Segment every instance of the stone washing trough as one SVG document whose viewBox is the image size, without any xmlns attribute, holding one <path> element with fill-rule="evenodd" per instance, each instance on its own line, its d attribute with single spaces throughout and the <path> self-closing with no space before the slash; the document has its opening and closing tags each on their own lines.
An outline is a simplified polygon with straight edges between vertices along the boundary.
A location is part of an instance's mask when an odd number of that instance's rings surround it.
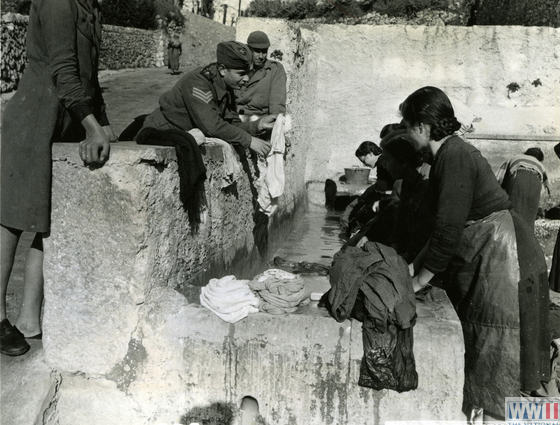
<svg viewBox="0 0 560 425">
<path fill-rule="evenodd" d="M 418 390 L 400 393 L 388 390 L 377 391 L 357 385 L 362 350 L 361 323 L 353 321 L 338 323 L 314 303 L 293 314 L 278 316 L 256 313 L 234 324 L 225 323 L 187 294 L 207 279 L 233 273 L 240 278 L 253 277 L 266 259 L 253 242 L 253 221 L 250 173 L 239 176 L 235 190 L 221 188 L 223 157 L 220 147 L 208 146 L 203 155 L 208 170 L 206 216 L 197 233 L 192 233 L 179 201 L 175 153 L 169 148 L 120 143 L 114 146 L 109 163 L 98 169 L 82 168 L 74 144 L 54 144 L 53 229 L 45 248 L 45 278 L 44 351 L 46 362 L 53 372 L 51 390 L 45 395 L 44 412 L 62 424 L 170 424 L 174 423 L 235 424 L 241 399 L 248 395 L 257 399 L 264 424 L 382 424 L 390 420 L 462 420 L 463 348 L 461 326 L 445 293 L 435 288 L 431 298 L 418 306 L 418 320 L 414 330 L 414 349 L 419 379 Z M 274 215 L 268 224 L 269 256 L 285 237 L 281 230 L 300 220 L 303 202 Z"/>
</svg>

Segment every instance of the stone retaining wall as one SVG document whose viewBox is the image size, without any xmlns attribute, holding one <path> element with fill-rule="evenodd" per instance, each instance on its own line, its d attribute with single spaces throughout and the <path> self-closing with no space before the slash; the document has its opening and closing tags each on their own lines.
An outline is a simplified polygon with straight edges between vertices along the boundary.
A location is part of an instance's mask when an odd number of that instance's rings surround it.
<svg viewBox="0 0 560 425">
<path fill-rule="evenodd" d="M 187 12 L 183 14 L 185 15 L 185 22 L 184 26 L 185 30 L 181 37 L 183 52 L 180 61 L 182 66 L 203 66 L 216 61 L 216 46 L 219 42 L 231 40 L 235 39 L 236 28 L 221 24 L 203 16 Z"/>
<path fill-rule="evenodd" d="M 397 106 L 414 90 L 427 85 L 439 86 L 451 97 L 460 120 L 471 123 L 475 134 L 488 135 L 487 139 L 503 138 L 489 155 L 499 150 L 501 155 L 489 160 L 494 164 L 504 158 L 521 152 L 534 144 L 534 138 L 542 137 L 547 155 L 548 170 L 552 182 L 560 181 L 560 169 L 551 150 L 553 145 L 560 141 L 560 110 L 558 100 L 560 89 L 560 69 L 557 65 L 560 54 L 560 29 L 545 27 L 472 27 L 387 25 L 383 26 L 350 26 L 315 24 L 294 24 L 270 19 L 240 18 L 237 29 L 237 39 L 244 42 L 251 31 L 264 28 L 269 31 L 273 49 L 279 45 L 286 58 L 283 62 L 288 74 L 288 112 L 293 116 L 295 132 L 305 140 L 307 162 L 304 180 L 323 182 L 328 178 L 335 178 L 344 172 L 344 168 L 359 164 L 353 153 L 364 140 L 379 141 L 379 132 L 386 123 L 400 122 Z M 553 187 L 555 203 L 560 201 L 560 189 L 556 183 Z M 510 143 L 510 134 L 524 143 Z"/>
<path fill-rule="evenodd" d="M 104 25 L 103 30 L 99 64 L 100 69 L 117 69 L 147 67 L 159 67 L 164 66 L 167 46 L 167 38 L 162 30 L 152 31 L 108 25 Z M 9 13 L 2 16 L 1 27 L 1 93 L 9 92 L 17 89 L 18 84 L 27 63 L 25 51 L 26 47 L 25 43 L 28 21 L 28 16 Z"/>
<path fill-rule="evenodd" d="M 163 30 L 158 30 L 153 31 L 134 28 L 129 28 L 110 25 L 103 25 L 103 31 L 99 65 L 101 69 L 147 68 L 163 66 L 165 61 L 165 51 L 167 48 L 167 39 Z"/>
<path fill-rule="evenodd" d="M 25 43 L 28 21 L 28 17 L 24 15 L 9 13 L 2 16 L 1 21 L 1 55 L 0 60 L 1 64 L 0 87 L 0 91 L 4 93 L 12 91 L 16 89 L 27 62 L 25 47 Z"/>
</svg>

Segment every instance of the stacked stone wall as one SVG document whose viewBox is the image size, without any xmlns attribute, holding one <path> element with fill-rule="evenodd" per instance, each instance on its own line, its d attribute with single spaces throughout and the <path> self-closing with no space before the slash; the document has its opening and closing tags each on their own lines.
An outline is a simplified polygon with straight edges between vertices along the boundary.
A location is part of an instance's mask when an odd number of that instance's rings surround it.
<svg viewBox="0 0 560 425">
<path fill-rule="evenodd" d="M 108 25 L 103 25 L 103 31 L 99 65 L 101 69 L 147 68 L 152 67 L 160 67 L 164 65 L 165 57 L 164 48 L 167 47 L 163 30 L 158 30 L 154 31 Z"/>
<path fill-rule="evenodd" d="M 101 69 L 114 69 L 160 67 L 164 65 L 167 43 L 165 33 L 161 30 L 153 31 L 107 25 L 103 25 L 103 31 L 99 65 Z M 28 16 L 11 13 L 2 16 L 1 25 L 1 89 L 3 93 L 16 90 L 27 63 L 26 54 L 26 40 L 28 21 Z"/>
<path fill-rule="evenodd" d="M 2 53 L 0 57 L 1 65 L 1 92 L 3 93 L 15 90 L 27 63 L 25 44 L 28 21 L 28 17 L 20 14 L 9 13 L 2 16 L 1 23 L 1 49 Z"/>
</svg>

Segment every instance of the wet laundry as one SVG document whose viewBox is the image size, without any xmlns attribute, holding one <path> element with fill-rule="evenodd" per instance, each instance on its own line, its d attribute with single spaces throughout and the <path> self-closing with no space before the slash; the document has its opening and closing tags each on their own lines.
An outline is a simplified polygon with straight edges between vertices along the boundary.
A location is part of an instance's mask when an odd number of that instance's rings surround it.
<svg viewBox="0 0 560 425">
<path fill-rule="evenodd" d="M 347 246 L 335 254 L 330 272 L 331 289 L 326 293 L 323 299 L 329 312 L 337 321 L 341 322 L 348 318 L 353 318 L 362 322 L 362 331 L 364 351 L 360 371 L 359 385 L 378 389 L 391 389 L 401 392 L 417 388 L 418 381 L 413 350 L 413 327 L 415 323 L 416 311 L 415 297 L 407 263 L 391 248 L 375 242 L 368 242 L 361 248 Z"/>
<path fill-rule="evenodd" d="M 258 312 L 261 301 L 251 290 L 248 284 L 249 280 L 238 280 L 232 274 L 218 279 L 211 279 L 207 285 L 202 288 L 200 296 L 200 304 L 212 311 L 223 320 L 230 323 L 234 323 L 248 316 L 249 314 Z"/>
<path fill-rule="evenodd" d="M 310 300 L 310 294 L 305 285 L 304 281 L 300 276 L 278 269 L 269 269 L 258 275 L 248 284 L 251 289 L 255 291 L 262 300 L 260 307 L 261 311 L 273 314 L 284 314 L 296 311 L 298 306 L 308 304 Z"/>
<path fill-rule="evenodd" d="M 330 266 L 329 266 L 314 262 L 300 261 L 290 261 L 283 258 L 279 256 L 274 258 L 273 263 L 275 266 L 281 269 L 295 274 L 310 275 L 316 275 L 325 276 L 329 274 Z"/>
</svg>

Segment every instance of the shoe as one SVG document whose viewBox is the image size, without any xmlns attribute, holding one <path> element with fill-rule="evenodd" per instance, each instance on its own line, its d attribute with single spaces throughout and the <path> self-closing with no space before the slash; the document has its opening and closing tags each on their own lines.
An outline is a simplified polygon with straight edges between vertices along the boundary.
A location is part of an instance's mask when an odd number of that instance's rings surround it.
<svg viewBox="0 0 560 425">
<path fill-rule="evenodd" d="M 25 354 L 30 349 L 30 345 L 25 340 L 23 335 L 16 327 L 11 325 L 7 318 L 0 322 L 0 353 L 10 356 L 17 356 Z"/>
<path fill-rule="evenodd" d="M 24 339 L 42 340 L 42 332 L 39 333 L 35 335 L 31 336 L 28 337 L 24 335 Z M 14 326 L 18 331 L 18 332 L 22 333 L 21 332 L 16 326 Z"/>
</svg>

